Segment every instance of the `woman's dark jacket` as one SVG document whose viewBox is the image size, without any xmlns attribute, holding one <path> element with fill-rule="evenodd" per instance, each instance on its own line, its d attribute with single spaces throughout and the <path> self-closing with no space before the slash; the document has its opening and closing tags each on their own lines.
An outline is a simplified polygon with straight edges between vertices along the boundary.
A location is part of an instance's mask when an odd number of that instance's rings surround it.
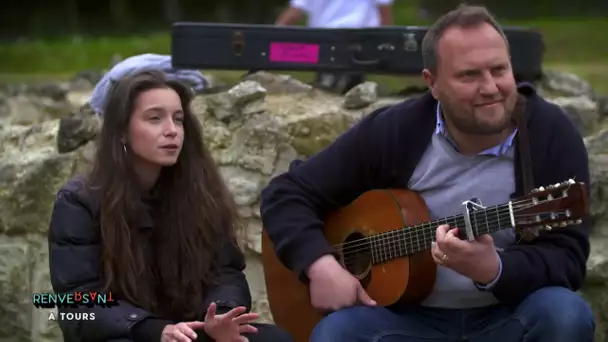
<svg viewBox="0 0 608 342">
<path fill-rule="evenodd" d="M 48 234 L 51 283 L 55 293 L 66 293 L 78 291 L 102 291 L 100 230 L 99 223 L 99 199 L 89 191 L 83 177 L 76 177 L 65 184 L 57 193 Z M 110 339 L 121 338 L 146 341 L 160 341 L 161 330 L 168 324 L 178 323 L 160 318 L 123 300 L 118 300 L 119 305 L 108 308 L 96 307 L 64 308 L 59 311 L 95 312 L 95 320 L 85 321 L 59 321 L 65 341 L 106 341 Z M 219 312 L 226 312 L 237 306 L 246 306 L 249 311 L 251 304 L 251 294 L 243 271 L 245 267 L 244 255 L 237 247 L 230 243 L 224 243 L 217 255 L 218 261 L 216 271 L 219 275 L 217 279 L 217 286 L 208 290 L 205 299 L 200 305 L 205 309 L 213 302 L 217 303 Z M 140 228 L 152 228 L 152 220 L 148 213 L 141 218 Z"/>
</svg>

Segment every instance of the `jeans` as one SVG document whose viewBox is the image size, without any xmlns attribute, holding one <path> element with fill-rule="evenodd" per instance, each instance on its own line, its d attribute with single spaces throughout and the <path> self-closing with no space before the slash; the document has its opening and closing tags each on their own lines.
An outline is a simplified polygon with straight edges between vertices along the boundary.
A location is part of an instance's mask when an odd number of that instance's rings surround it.
<svg viewBox="0 0 608 342">
<path fill-rule="evenodd" d="M 393 311 L 382 307 L 368 307 L 360 306 L 344 309 L 330 314 L 321 320 L 313 331 L 310 341 L 315 342 L 431 342 L 465 341 L 478 342 L 592 342 L 595 328 L 594 318 L 590 306 L 576 293 L 563 287 L 545 287 L 528 296 L 518 307 L 510 308 L 499 304 L 490 307 L 467 309 L 447 309 L 423 307 L 401 309 Z"/>
<path fill-rule="evenodd" d="M 258 332 L 254 334 L 247 333 L 241 335 L 247 338 L 249 342 L 294 342 L 293 338 L 288 332 L 276 325 L 272 324 L 263 324 L 259 323 L 257 324 L 253 324 L 258 330 Z M 199 338 L 195 341 L 202 342 L 213 341 L 212 339 L 206 336 L 202 336 L 203 334 L 199 333 Z"/>
<path fill-rule="evenodd" d="M 251 324 L 258 328 L 258 332 L 254 334 L 243 334 L 242 336 L 246 337 L 249 342 L 294 342 L 293 338 L 288 332 L 281 328 L 276 325 L 268 324 L 255 323 Z M 206 335 L 203 331 L 197 331 L 198 337 L 195 342 L 209 342 L 214 341 Z M 132 342 L 134 341 L 129 339 L 123 338 L 119 338 L 106 341 L 107 342 Z"/>
</svg>

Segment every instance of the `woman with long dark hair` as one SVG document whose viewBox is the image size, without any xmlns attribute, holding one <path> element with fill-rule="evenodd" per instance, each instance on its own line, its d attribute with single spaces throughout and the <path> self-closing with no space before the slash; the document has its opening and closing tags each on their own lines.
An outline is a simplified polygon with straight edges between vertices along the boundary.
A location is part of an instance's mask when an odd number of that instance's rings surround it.
<svg viewBox="0 0 608 342">
<path fill-rule="evenodd" d="M 243 270 L 245 266 L 244 256 L 237 243 L 238 220 L 234 202 L 209 152 L 204 145 L 200 124 L 190 109 L 191 90 L 179 82 L 167 80 L 161 72 L 145 71 L 119 80 L 108 95 L 104 111 L 104 118 L 93 168 L 88 175 L 74 177 L 58 191 L 49 230 L 50 271 L 54 292 L 110 292 L 119 304 L 106 308 L 98 306 L 59 309 L 64 312 L 88 313 L 77 321 L 59 321 L 66 341 L 100 341 L 119 340 L 142 341 L 292 341 L 288 334 L 275 325 L 253 324 L 258 315 L 250 312 L 251 296 Z"/>
</svg>

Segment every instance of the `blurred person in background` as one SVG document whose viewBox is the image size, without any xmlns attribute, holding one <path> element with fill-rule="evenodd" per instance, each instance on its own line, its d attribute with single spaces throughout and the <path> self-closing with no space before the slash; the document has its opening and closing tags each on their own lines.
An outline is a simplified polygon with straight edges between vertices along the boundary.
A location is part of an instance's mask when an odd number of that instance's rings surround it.
<svg viewBox="0 0 608 342">
<path fill-rule="evenodd" d="M 297 24 L 303 17 L 307 16 L 307 26 L 313 28 L 361 28 L 389 26 L 393 24 L 392 7 L 393 0 L 290 0 L 289 5 L 279 16 L 275 24 L 280 26 Z M 365 81 L 365 75 L 360 73 L 318 72 L 315 82 L 317 86 L 342 93 L 346 92 L 356 85 Z"/>
<path fill-rule="evenodd" d="M 103 123 L 92 171 L 87 176 L 76 176 L 62 186 L 56 195 L 48 235 L 51 283 L 56 293 L 110 291 L 119 304 L 108 308 L 98 307 L 60 308 L 60 312 L 94 313 L 95 320 L 59 321 L 65 341 L 146 341 L 176 342 L 203 341 L 233 342 L 244 341 L 292 342 L 288 333 L 273 325 L 253 323 L 259 315 L 251 312 L 251 293 L 243 271 L 246 266 L 244 256 L 237 243 L 238 220 L 234 201 L 204 143 L 200 125 L 190 108 L 193 88 L 158 71 L 143 70 L 115 79 L 112 87 L 94 94 L 105 99 L 92 98 L 92 103 L 103 103 Z"/>
</svg>

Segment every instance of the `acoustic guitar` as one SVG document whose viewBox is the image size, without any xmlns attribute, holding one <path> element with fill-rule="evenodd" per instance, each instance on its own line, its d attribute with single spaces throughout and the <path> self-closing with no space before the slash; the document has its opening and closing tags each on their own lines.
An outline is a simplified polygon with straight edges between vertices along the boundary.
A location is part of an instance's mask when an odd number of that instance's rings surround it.
<svg viewBox="0 0 608 342">
<path fill-rule="evenodd" d="M 570 180 L 561 183 L 535 189 L 525 196 L 501 205 L 484 207 L 476 198 L 463 203 L 463 213 L 431 222 L 427 206 L 420 195 L 412 191 L 391 189 L 373 190 L 366 192 L 346 206 L 334 212 L 325 219 L 324 234 L 329 243 L 333 245 L 338 260 L 344 268 L 357 278 L 370 296 L 381 306 L 411 305 L 421 302 L 431 291 L 434 285 L 436 270 L 430 251 L 437 227 L 443 224 L 458 227 L 462 239 L 470 239 L 504 229 L 514 228 L 521 232 L 528 230 L 537 234 L 539 230 L 548 230 L 580 223 L 582 218 L 589 213 L 586 185 Z M 272 242 L 264 230 L 262 237 L 262 257 L 269 304 L 275 323 L 289 331 L 297 342 L 308 342 L 312 330 L 323 316 L 311 306 L 308 288 L 295 273 L 289 270 L 277 259 Z"/>
</svg>

